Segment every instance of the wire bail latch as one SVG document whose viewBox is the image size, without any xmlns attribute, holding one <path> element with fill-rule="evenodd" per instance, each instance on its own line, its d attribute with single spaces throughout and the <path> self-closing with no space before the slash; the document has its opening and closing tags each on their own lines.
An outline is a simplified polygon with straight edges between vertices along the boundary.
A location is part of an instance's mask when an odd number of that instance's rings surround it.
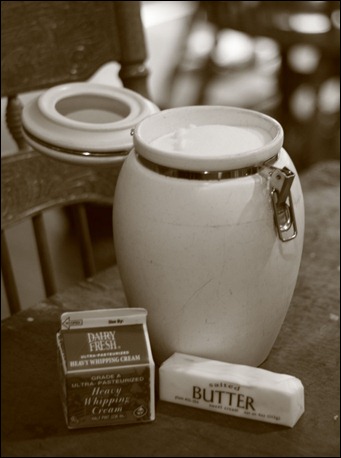
<svg viewBox="0 0 341 458">
<path fill-rule="evenodd" d="M 270 183 L 270 191 L 273 207 L 275 224 L 277 229 L 278 235 L 282 242 L 286 242 L 294 239 L 297 235 L 297 227 L 294 210 L 291 192 L 291 188 L 295 175 L 291 170 L 286 167 L 280 168 L 266 166 L 262 169 L 261 173 L 266 175 L 269 179 Z"/>
</svg>

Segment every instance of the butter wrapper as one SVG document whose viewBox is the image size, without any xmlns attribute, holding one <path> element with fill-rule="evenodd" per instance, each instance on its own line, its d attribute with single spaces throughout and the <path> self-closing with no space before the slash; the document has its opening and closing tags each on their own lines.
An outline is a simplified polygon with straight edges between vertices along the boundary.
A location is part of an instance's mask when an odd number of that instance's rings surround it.
<svg viewBox="0 0 341 458">
<path fill-rule="evenodd" d="M 242 365 L 232 364 L 178 353 L 174 354 L 162 364 L 159 371 L 159 392 L 161 400 L 235 416 L 293 427 L 304 412 L 304 387 L 299 379 L 290 375 L 275 373 L 264 369 Z"/>
<path fill-rule="evenodd" d="M 155 417 L 155 399 L 154 394 L 155 370 L 146 323 L 147 313 L 145 309 L 139 308 L 112 309 L 63 313 L 61 317 L 61 328 L 57 335 L 57 346 L 62 402 L 68 428 L 77 428 L 153 421 Z"/>
</svg>

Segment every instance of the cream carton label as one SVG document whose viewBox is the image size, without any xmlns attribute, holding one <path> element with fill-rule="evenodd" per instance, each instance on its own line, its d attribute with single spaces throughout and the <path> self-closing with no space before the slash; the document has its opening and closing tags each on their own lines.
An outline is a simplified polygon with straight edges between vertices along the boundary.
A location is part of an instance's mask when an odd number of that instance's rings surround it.
<svg viewBox="0 0 341 458">
<path fill-rule="evenodd" d="M 155 419 L 154 385 L 155 371 L 146 324 L 146 311 L 142 309 L 127 308 L 123 309 L 64 313 L 61 318 L 61 331 L 57 334 L 58 356 L 62 391 L 62 398 L 67 425 L 71 428 L 151 421 Z"/>
</svg>

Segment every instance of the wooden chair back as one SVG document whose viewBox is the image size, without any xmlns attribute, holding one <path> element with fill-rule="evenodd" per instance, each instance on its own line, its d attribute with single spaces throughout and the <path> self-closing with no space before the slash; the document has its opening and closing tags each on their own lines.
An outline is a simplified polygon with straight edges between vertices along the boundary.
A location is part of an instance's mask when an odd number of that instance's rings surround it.
<svg viewBox="0 0 341 458">
<path fill-rule="evenodd" d="M 35 90 L 48 88 L 62 83 L 88 80 L 104 63 L 115 61 L 120 64 L 119 76 L 124 86 L 148 97 L 145 41 L 140 12 L 140 2 L 132 1 L 76 1 L 45 2 L 41 1 L 6 1 L 1 3 L 1 26 L 2 48 L 1 62 L 2 76 L 1 96 L 8 98 L 6 113 L 7 126 L 19 149 L 16 154 L 2 155 L 1 204 L 1 219 L 2 273 L 10 311 L 14 313 L 20 310 L 20 302 L 5 235 L 5 230 L 26 218 L 32 218 L 45 288 L 47 297 L 58 290 L 48 246 L 48 237 L 44 225 L 43 211 L 72 204 L 78 221 L 79 237 L 84 265 L 84 272 L 87 277 L 95 273 L 94 257 L 84 203 L 112 205 L 119 166 L 93 167 L 69 164 L 57 161 L 30 149 L 23 138 L 21 128 L 21 113 L 22 105 L 19 94 Z"/>
</svg>

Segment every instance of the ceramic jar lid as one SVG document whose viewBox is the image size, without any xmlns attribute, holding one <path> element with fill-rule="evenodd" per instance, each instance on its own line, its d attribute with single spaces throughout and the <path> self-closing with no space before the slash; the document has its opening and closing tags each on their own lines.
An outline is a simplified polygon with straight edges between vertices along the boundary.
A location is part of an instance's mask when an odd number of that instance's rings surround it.
<svg viewBox="0 0 341 458">
<path fill-rule="evenodd" d="M 267 115 L 251 110 L 239 108 L 220 106 L 192 106 L 168 109 L 152 115 L 142 121 L 136 126 L 134 136 L 134 144 L 136 152 L 144 158 L 155 164 L 174 169 L 197 172 L 206 172 L 229 171 L 260 165 L 279 154 L 283 141 L 283 129 L 277 121 Z M 204 127 L 209 134 L 203 137 L 201 128 L 201 138 L 192 149 L 176 147 L 172 150 L 158 146 L 154 141 L 175 132 L 175 139 L 178 132 L 191 126 L 198 127 Z M 217 152 L 217 142 L 209 127 L 227 128 L 225 138 L 219 140 L 220 151 Z M 252 135 L 256 135 L 262 133 L 264 140 L 252 142 Z M 226 150 L 221 148 L 221 144 L 226 145 Z M 196 135 L 191 132 L 191 140 Z"/>
<path fill-rule="evenodd" d="M 131 130 L 145 117 L 160 110 L 153 103 L 134 91 L 107 85 L 87 83 L 72 83 L 53 87 L 25 106 L 22 114 L 23 132 L 27 142 L 37 150 L 54 158 L 73 163 L 88 164 L 104 164 L 122 162 L 133 145 Z"/>
</svg>

